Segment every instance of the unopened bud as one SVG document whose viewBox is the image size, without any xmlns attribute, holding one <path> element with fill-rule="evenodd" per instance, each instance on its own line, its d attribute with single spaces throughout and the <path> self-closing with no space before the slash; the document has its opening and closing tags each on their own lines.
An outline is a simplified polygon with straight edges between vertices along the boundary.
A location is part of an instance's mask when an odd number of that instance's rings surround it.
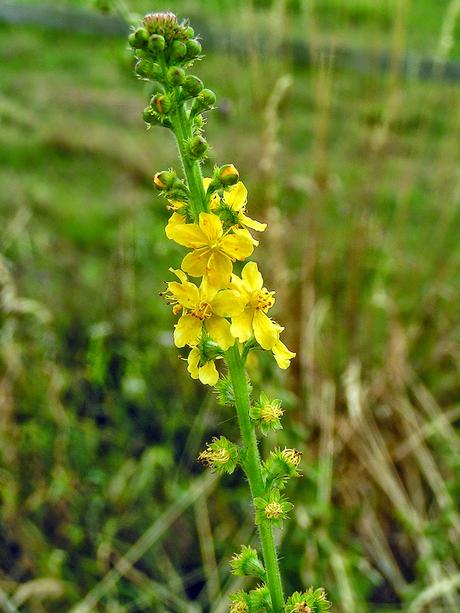
<svg viewBox="0 0 460 613">
<path fill-rule="evenodd" d="M 222 185 L 226 187 L 233 185 L 237 183 L 239 179 L 239 173 L 233 164 L 228 164 L 221 166 L 218 170 L 216 174 L 218 179 Z"/>
<path fill-rule="evenodd" d="M 174 185 L 176 181 L 176 173 L 171 170 L 163 171 L 156 173 L 153 179 L 154 185 L 160 190 L 167 190 L 171 189 Z"/>
<path fill-rule="evenodd" d="M 216 101 L 216 96 L 211 90 L 207 89 L 203 89 L 196 97 L 192 105 L 191 112 L 192 116 L 201 112 L 211 109 L 214 105 Z"/>
<path fill-rule="evenodd" d="M 190 26 L 188 26 L 185 31 L 185 36 L 189 39 L 193 38 L 195 34 L 194 29 Z"/>
<path fill-rule="evenodd" d="M 186 55 L 187 53 L 187 49 L 186 45 L 182 41 L 176 40 L 174 40 L 170 48 L 170 56 L 172 60 L 179 60 L 183 59 Z"/>
<path fill-rule="evenodd" d="M 187 56 L 189 58 L 195 58 L 200 55 L 202 51 L 202 47 L 200 43 L 195 39 L 191 39 L 186 42 Z"/>
<path fill-rule="evenodd" d="M 154 53 L 160 53 L 164 51 L 165 47 L 165 41 L 164 37 L 158 34 L 154 34 L 149 38 L 148 43 L 148 49 Z"/>
<path fill-rule="evenodd" d="M 161 115 L 165 115 L 171 110 L 172 106 L 171 100 L 168 95 L 164 94 L 156 94 L 151 101 L 151 106 Z"/>
<path fill-rule="evenodd" d="M 204 137 L 200 135 L 196 135 L 189 141 L 187 149 L 188 154 L 190 158 L 195 160 L 203 158 L 206 153 L 208 149 L 208 144 Z"/>
<path fill-rule="evenodd" d="M 149 39 L 149 35 L 146 29 L 141 27 L 135 30 L 133 34 L 132 40 L 134 41 L 134 45 L 133 46 L 137 48 L 142 48 L 146 47 Z"/>
<path fill-rule="evenodd" d="M 168 69 L 167 78 L 169 83 L 174 86 L 179 86 L 183 84 L 185 79 L 185 71 L 181 68 L 177 66 L 173 66 Z"/>
<path fill-rule="evenodd" d="M 143 78 L 156 80 L 160 79 L 162 75 L 162 71 L 161 67 L 157 64 L 147 59 L 141 59 L 136 63 L 135 70 L 136 74 Z"/>
<path fill-rule="evenodd" d="M 183 91 L 189 95 L 193 97 L 197 96 L 203 89 L 203 82 L 197 77 L 193 75 L 188 75 L 185 79 L 183 86 Z"/>
</svg>

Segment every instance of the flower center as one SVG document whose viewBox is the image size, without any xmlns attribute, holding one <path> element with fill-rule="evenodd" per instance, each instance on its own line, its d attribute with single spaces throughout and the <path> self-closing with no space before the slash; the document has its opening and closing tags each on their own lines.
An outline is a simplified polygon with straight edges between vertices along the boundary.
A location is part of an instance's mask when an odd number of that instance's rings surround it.
<svg viewBox="0 0 460 613">
<path fill-rule="evenodd" d="M 212 316 L 212 309 L 210 304 L 206 302 L 200 302 L 197 308 L 191 312 L 192 315 L 202 321 Z"/>
<path fill-rule="evenodd" d="M 270 292 L 265 288 L 256 291 L 252 294 L 250 302 L 252 307 L 256 310 L 260 310 L 264 312 L 268 311 L 273 305 L 275 301 L 273 296 L 273 292 Z"/>
<path fill-rule="evenodd" d="M 278 518 L 281 514 L 282 516 L 282 509 L 281 505 L 277 502 L 275 501 L 271 501 L 273 502 L 268 503 L 264 510 L 265 516 L 269 519 Z"/>
</svg>

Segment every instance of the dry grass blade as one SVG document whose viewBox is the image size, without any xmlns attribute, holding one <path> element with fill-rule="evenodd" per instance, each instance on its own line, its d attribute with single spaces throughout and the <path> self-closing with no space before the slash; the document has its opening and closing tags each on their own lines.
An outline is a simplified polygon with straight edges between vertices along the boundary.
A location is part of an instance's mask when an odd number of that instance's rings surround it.
<svg viewBox="0 0 460 613">
<path fill-rule="evenodd" d="M 426 607 L 435 600 L 447 593 L 451 593 L 460 587 L 460 573 L 456 574 L 456 575 L 443 579 L 438 582 L 431 585 L 420 593 L 417 597 L 409 606 L 406 613 L 420 613 L 425 610 Z M 448 609 L 450 610 L 455 611 L 452 609 Z"/>
</svg>

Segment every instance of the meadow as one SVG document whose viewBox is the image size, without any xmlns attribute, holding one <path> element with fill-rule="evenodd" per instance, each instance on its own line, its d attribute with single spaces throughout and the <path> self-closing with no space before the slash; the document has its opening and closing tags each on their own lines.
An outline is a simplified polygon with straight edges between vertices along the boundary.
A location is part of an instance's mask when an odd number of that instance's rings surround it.
<svg viewBox="0 0 460 613">
<path fill-rule="evenodd" d="M 440 77 L 419 78 L 409 68 L 426 55 L 439 66 L 460 60 L 460 7 L 457 1 L 343 0 L 248 2 L 175 0 L 166 6 L 132 1 L 128 8 L 139 13 L 167 8 L 202 22 L 215 38 L 196 72 L 217 95 L 217 110 L 210 114 L 207 131 L 212 150 L 203 172 L 210 174 L 215 163 L 235 162 L 249 191 L 251 214 L 270 225 L 257 259 L 278 299 L 274 308 L 298 357 L 283 376 L 267 358 L 252 365 L 252 380 L 282 397 L 289 417 L 277 441 L 303 451 L 302 478 L 288 487 L 297 509 L 287 529 L 279 534 L 286 586 L 324 585 L 337 612 L 460 612 L 460 173 L 460 84 Z M 220 478 L 205 472 L 195 460 L 205 441 L 221 431 L 238 436 L 235 415 L 217 404 L 214 394 L 190 379 L 172 341 L 173 317 L 159 296 L 171 262 L 182 250 L 163 239 L 167 212 L 151 183 L 154 172 L 172 166 L 179 172 L 173 140 L 164 129 L 147 130 L 141 118 L 145 95 L 134 75 L 125 38 L 62 31 L 41 25 L 0 25 L 0 609 L 35 613 L 69 611 L 222 613 L 228 610 L 228 594 L 247 584 L 229 574 L 228 559 L 238 544 L 255 538 L 245 483 L 238 474 Z M 342 47 L 388 57 L 384 69 L 341 65 L 336 60 Z M 285 40 L 300 40 L 309 48 L 310 64 L 298 65 L 284 47 Z M 65 6 L 97 10 L 112 8 L 112 4 L 75 2 Z M 404 57 L 411 60 L 405 75 L 398 69 Z"/>
</svg>

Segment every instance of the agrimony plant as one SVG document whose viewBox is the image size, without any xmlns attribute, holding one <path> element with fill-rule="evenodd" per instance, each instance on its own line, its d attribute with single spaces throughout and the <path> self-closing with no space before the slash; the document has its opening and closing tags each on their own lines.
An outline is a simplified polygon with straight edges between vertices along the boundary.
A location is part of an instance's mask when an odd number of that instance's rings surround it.
<svg viewBox="0 0 460 613">
<path fill-rule="evenodd" d="M 248 260 L 258 243 L 252 232 L 261 233 L 267 226 L 247 216 L 247 191 L 232 163 L 215 167 L 212 177 L 202 178 L 201 164 L 208 154 L 208 144 L 203 134 L 205 122 L 203 114 L 215 107 L 216 95 L 188 70 L 202 54 L 201 45 L 188 21 L 179 22 L 173 13 L 146 14 L 141 25 L 130 34 L 129 41 L 136 58 L 135 71 L 139 78 L 155 83 L 155 92 L 143 114 L 147 126 L 162 126 L 172 131 L 176 139 L 184 174 L 182 179 L 172 170 L 157 172 L 153 183 L 164 197 L 171 214 L 166 227 L 166 236 L 188 250 L 179 267 L 170 271 L 175 278 L 169 281 L 164 295 L 178 319 L 173 333 L 176 347 L 188 349 L 188 371 L 193 378 L 217 389 L 220 400 L 236 410 L 241 436 L 239 445 L 222 436 L 209 442 L 198 458 L 207 466 L 221 473 L 231 473 L 239 466 L 245 473 L 249 483 L 262 552 L 261 559 L 255 549 L 243 545 L 241 552 L 231 559 L 231 569 L 235 575 L 256 577 L 260 583 L 255 589 L 231 595 L 230 612 L 315 613 L 329 610 L 329 604 L 322 589 L 294 593 L 286 600 L 284 596 L 273 531 L 281 527 L 294 507 L 283 492 L 288 478 L 297 477 L 301 454 L 295 449 L 274 449 L 263 463 L 259 454 L 257 433 L 263 435 L 280 428 L 283 411 L 279 400 L 271 399 L 263 392 L 256 401 L 252 401 L 245 365 L 248 354 L 256 349 L 271 352 L 280 368 L 286 369 L 295 355 L 281 341 L 282 326 L 272 320 L 268 314 L 275 301 L 274 293 L 265 288 L 263 278 L 256 263 Z M 218 361 L 224 362 L 228 374 L 219 376 Z"/>
</svg>

